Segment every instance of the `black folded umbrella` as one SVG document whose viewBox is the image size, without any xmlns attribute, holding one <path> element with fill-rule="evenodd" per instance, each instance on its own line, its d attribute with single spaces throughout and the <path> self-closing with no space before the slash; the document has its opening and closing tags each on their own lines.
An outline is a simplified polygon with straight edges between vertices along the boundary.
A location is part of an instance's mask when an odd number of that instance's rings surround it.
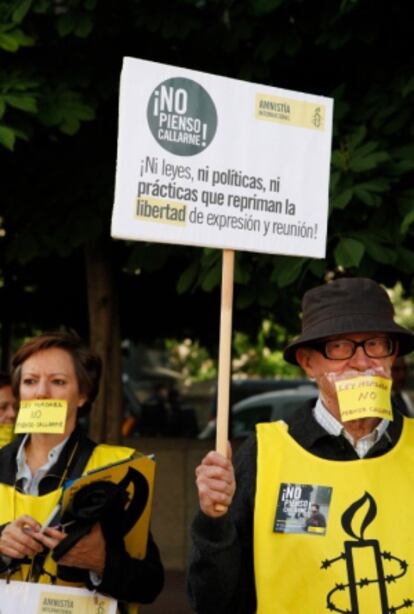
<svg viewBox="0 0 414 614">
<path fill-rule="evenodd" d="M 146 478 L 139 472 L 134 469 L 130 468 L 124 478 L 118 483 L 100 480 L 89 484 L 77 491 L 64 511 L 61 520 L 61 524 L 66 525 L 68 536 L 56 546 L 52 553 L 53 560 L 57 561 L 84 536 L 89 533 L 92 527 L 96 522 L 100 522 L 106 541 L 115 542 L 123 539 L 136 523 L 144 511 L 149 496 L 149 487 Z M 131 484 L 133 488 L 133 493 L 131 497 L 129 491 Z"/>
</svg>

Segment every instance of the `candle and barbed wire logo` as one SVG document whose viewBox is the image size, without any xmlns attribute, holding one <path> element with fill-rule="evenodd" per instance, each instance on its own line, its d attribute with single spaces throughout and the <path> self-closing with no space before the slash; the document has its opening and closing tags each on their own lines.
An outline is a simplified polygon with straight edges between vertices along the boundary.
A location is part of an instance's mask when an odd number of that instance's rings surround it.
<svg viewBox="0 0 414 614">
<path fill-rule="evenodd" d="M 345 561 L 347 578 L 344 582 L 337 583 L 328 594 L 326 607 L 329 611 L 347 614 L 395 614 L 399 611 L 412 608 L 414 604 L 413 598 L 407 597 L 398 604 L 389 604 L 388 586 L 397 582 L 406 575 L 409 563 L 388 551 L 382 550 L 378 539 L 365 539 L 365 531 L 377 515 L 377 505 L 370 493 L 366 492 L 362 497 L 350 505 L 348 509 L 342 514 L 341 523 L 344 530 L 352 539 L 344 541 L 344 551 L 334 558 L 322 561 L 321 568 L 327 570 L 340 561 Z M 353 529 L 354 519 L 364 506 L 368 507 L 357 532 Z M 345 596 L 347 603 L 343 602 Z"/>
<path fill-rule="evenodd" d="M 318 107 L 317 108 L 316 107 L 312 116 L 312 123 L 315 127 L 316 128 L 320 128 L 322 122 L 322 118 L 321 109 L 322 108 Z"/>
<path fill-rule="evenodd" d="M 176 77 L 168 79 L 157 86 L 150 97 L 147 109 L 147 117 L 150 129 L 157 142 L 166 150 L 171 153 L 182 156 L 191 156 L 199 153 L 208 147 L 215 135 L 217 127 L 217 113 L 215 105 L 208 92 L 199 83 L 187 78 Z"/>
</svg>

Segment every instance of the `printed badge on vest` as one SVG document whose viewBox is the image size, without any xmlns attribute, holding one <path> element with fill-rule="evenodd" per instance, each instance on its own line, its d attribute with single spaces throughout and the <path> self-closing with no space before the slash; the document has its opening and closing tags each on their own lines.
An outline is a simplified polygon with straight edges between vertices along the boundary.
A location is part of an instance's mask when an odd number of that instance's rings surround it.
<svg viewBox="0 0 414 614">
<path fill-rule="evenodd" d="M 273 531 L 277 533 L 306 533 L 314 535 L 325 535 L 327 530 L 329 511 L 332 493 L 332 487 L 308 484 L 281 483 L 279 493 Z"/>
</svg>

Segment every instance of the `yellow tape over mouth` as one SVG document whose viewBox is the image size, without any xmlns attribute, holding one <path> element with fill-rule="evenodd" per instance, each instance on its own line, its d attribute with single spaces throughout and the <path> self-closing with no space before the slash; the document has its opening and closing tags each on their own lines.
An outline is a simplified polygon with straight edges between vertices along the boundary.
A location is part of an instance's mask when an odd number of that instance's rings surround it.
<svg viewBox="0 0 414 614">
<path fill-rule="evenodd" d="M 60 434 L 64 432 L 66 424 L 67 410 L 67 401 L 58 399 L 40 399 L 38 400 L 24 400 L 20 402 L 20 407 L 16 422 L 15 433 L 29 433 Z"/>
<path fill-rule="evenodd" d="M 335 386 L 338 399 L 341 418 L 342 422 L 358 419 L 372 417 L 393 420 L 391 404 L 391 387 L 392 383 L 391 379 L 379 376 L 360 376 L 335 382 Z"/>
<path fill-rule="evenodd" d="M 281 124 L 320 131 L 325 131 L 325 121 L 326 113 L 325 106 L 323 105 L 302 100 L 292 99 L 257 93 L 256 96 L 255 115 L 256 119 Z"/>
</svg>

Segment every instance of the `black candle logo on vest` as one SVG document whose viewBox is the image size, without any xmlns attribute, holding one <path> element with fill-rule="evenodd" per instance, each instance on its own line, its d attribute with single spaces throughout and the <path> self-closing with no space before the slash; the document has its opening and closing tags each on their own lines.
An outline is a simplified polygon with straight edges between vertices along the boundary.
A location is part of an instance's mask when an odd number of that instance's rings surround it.
<svg viewBox="0 0 414 614">
<path fill-rule="evenodd" d="M 365 539 L 365 531 L 377 515 L 377 504 L 370 493 L 366 492 L 363 496 L 351 504 L 344 512 L 341 519 L 342 528 L 352 539 L 344 540 L 344 551 L 335 558 L 322 561 L 321 568 L 326 570 L 339 561 L 345 561 L 347 581 L 336 584 L 328 594 L 326 607 L 328 611 L 344 614 L 373 614 L 374 610 L 377 614 L 395 614 L 399 611 L 414 607 L 414 599 L 408 598 L 404 599 L 401 604 L 393 605 L 389 603 L 387 586 L 396 582 L 407 573 L 408 563 L 387 551 L 382 551 L 378 539 Z M 357 524 L 357 516 L 361 517 L 364 507 L 367 508 L 359 524 L 358 530 L 354 530 L 353 524 Z M 347 592 L 348 605 L 338 606 L 338 601 L 342 602 Z M 370 597 L 369 606 L 366 600 L 368 592 Z"/>
</svg>

